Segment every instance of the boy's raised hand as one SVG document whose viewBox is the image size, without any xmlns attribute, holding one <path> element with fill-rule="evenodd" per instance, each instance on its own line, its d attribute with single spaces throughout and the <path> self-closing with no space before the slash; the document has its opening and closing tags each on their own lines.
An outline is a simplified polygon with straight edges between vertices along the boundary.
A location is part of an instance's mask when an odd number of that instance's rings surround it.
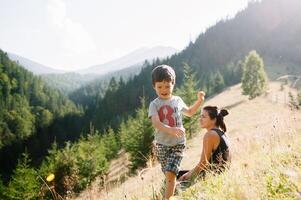
<svg viewBox="0 0 301 200">
<path fill-rule="evenodd" d="M 205 97 L 205 92 L 203 91 L 199 91 L 197 95 L 199 101 L 204 101 Z"/>
</svg>

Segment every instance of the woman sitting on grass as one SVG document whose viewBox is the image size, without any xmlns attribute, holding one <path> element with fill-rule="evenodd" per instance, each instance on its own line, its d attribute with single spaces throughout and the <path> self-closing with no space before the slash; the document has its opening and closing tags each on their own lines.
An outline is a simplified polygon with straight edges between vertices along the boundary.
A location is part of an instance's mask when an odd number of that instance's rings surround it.
<svg viewBox="0 0 301 200">
<path fill-rule="evenodd" d="M 207 170 L 219 173 L 224 170 L 230 161 L 229 140 L 226 134 L 225 135 L 226 130 L 226 126 L 224 122 L 224 116 L 228 115 L 228 111 L 224 109 L 220 110 L 220 112 L 216 106 L 208 106 L 204 107 L 200 117 L 200 123 L 201 127 L 207 129 L 207 131 L 204 136 L 203 141 L 203 147 L 201 157 L 199 162 L 191 171 L 185 170 L 180 171 L 178 175 L 179 181 L 187 180 L 195 176 L 195 175 L 199 175 L 204 176 Z"/>
</svg>

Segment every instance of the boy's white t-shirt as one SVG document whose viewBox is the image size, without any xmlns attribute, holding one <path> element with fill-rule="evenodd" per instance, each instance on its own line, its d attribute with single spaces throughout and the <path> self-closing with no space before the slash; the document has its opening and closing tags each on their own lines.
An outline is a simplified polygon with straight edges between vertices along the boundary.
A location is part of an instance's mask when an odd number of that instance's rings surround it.
<svg viewBox="0 0 301 200">
<path fill-rule="evenodd" d="M 151 102 L 149 106 L 148 117 L 155 116 L 153 115 L 158 115 L 161 122 L 172 127 L 183 127 L 182 118 L 181 112 L 184 112 L 188 110 L 187 106 L 181 98 L 177 96 L 172 96 L 170 99 L 166 100 L 162 99 L 158 97 Z M 185 144 L 186 140 L 186 136 L 178 137 L 172 136 L 168 133 L 162 132 L 157 129 L 155 131 L 155 139 L 156 143 L 162 144 L 168 146 L 173 146 L 179 144 Z"/>
</svg>

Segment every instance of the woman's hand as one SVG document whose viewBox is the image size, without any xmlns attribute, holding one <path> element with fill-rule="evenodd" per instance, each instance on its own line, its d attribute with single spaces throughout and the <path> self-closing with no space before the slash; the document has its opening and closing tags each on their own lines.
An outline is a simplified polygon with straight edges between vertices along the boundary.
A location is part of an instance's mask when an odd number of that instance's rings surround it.
<svg viewBox="0 0 301 200">
<path fill-rule="evenodd" d="M 190 179 L 193 174 L 193 170 L 190 170 L 190 171 L 181 176 L 178 180 L 181 181 L 185 181 L 189 179 Z"/>
</svg>

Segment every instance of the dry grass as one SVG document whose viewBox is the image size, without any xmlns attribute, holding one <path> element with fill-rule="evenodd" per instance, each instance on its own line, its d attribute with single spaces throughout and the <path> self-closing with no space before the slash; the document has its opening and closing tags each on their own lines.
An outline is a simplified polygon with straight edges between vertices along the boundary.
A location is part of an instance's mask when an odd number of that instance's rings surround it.
<svg viewBox="0 0 301 200">
<path fill-rule="evenodd" d="M 287 106 L 288 100 L 288 92 L 290 89 L 286 87 L 281 92 L 279 83 L 271 83 L 269 91 L 264 97 L 260 97 L 250 101 L 246 97 L 241 95 L 241 91 L 239 85 L 230 88 L 211 99 L 207 100 L 206 105 L 216 105 L 220 107 L 227 107 L 230 111 L 230 115 L 225 118 L 228 128 L 228 134 L 231 139 L 232 147 L 232 162 L 231 167 L 228 171 L 221 175 L 208 177 L 203 181 L 199 181 L 195 184 L 178 195 L 177 199 L 286 199 L 300 199 L 301 183 L 301 111 L 293 111 Z M 78 199 L 140 199 L 160 199 L 160 194 L 162 187 L 163 175 L 158 164 L 145 172 L 143 180 L 138 177 L 130 177 L 123 183 L 116 183 L 115 187 L 107 191 L 101 190 L 95 186 L 84 192 Z M 182 164 L 182 168 L 186 169 L 190 169 L 198 162 L 200 155 L 203 132 L 191 140 L 188 144 Z M 295 95 L 295 90 L 291 92 Z"/>
</svg>

